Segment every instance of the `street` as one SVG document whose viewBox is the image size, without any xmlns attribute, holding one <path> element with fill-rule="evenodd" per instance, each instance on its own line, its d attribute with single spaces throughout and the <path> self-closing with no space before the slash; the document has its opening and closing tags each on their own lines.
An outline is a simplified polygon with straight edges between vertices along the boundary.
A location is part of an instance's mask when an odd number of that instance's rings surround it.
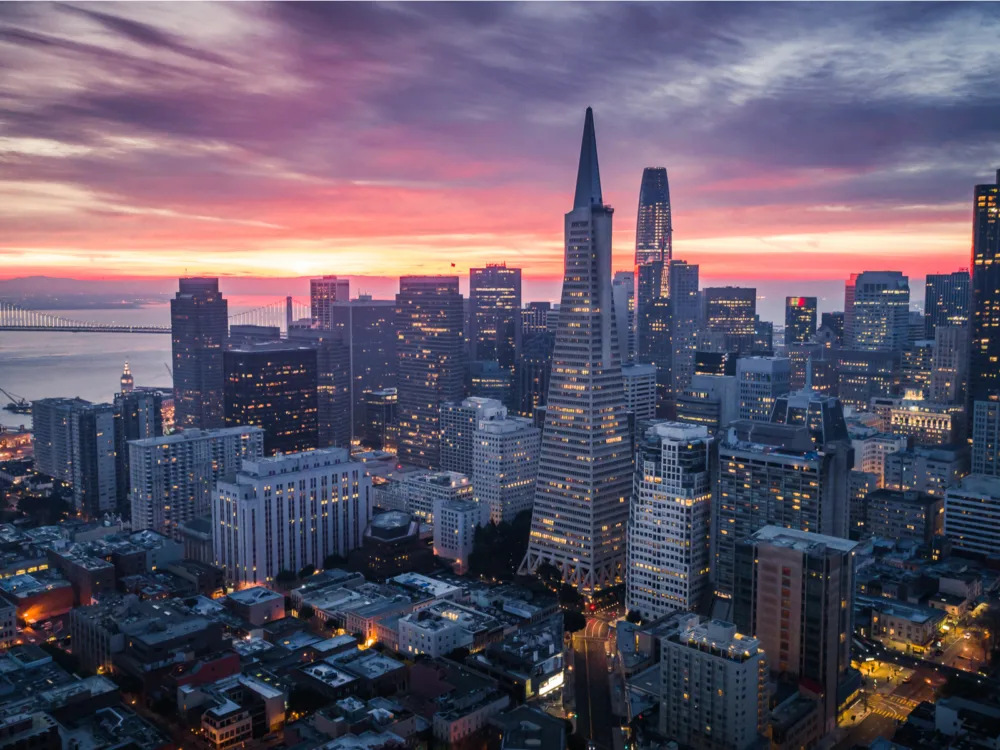
<svg viewBox="0 0 1000 750">
<path fill-rule="evenodd" d="M 606 621 L 591 617 L 584 630 L 573 635 L 573 647 L 575 654 L 575 686 L 577 721 L 577 732 L 592 741 L 599 750 L 612 750 L 612 730 L 618 726 L 611 713 L 611 698 L 608 668 L 609 661 L 605 650 L 610 627 Z"/>
</svg>

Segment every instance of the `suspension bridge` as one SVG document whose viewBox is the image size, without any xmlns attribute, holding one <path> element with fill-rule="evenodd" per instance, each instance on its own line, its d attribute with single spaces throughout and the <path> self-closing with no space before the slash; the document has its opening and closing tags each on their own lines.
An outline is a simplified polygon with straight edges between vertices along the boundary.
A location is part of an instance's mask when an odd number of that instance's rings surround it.
<svg viewBox="0 0 1000 750">
<path fill-rule="evenodd" d="M 11 302 L 0 300 L 0 331 L 41 332 L 166 334 L 171 334 L 171 326 L 85 321 L 69 319 L 39 310 L 31 310 Z M 229 325 L 248 325 L 276 327 L 286 333 L 292 322 L 311 315 L 310 303 L 286 297 L 267 304 L 229 316 Z"/>
</svg>

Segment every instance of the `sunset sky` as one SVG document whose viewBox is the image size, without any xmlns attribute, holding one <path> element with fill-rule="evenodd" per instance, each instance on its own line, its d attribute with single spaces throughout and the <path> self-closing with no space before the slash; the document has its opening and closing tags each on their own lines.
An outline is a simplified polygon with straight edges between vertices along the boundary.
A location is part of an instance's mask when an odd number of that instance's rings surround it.
<svg viewBox="0 0 1000 750">
<path fill-rule="evenodd" d="M 615 206 L 616 265 L 630 266 L 640 177 L 644 165 L 668 167 L 674 213 L 675 255 L 701 265 L 703 278 L 836 279 L 867 268 L 894 268 L 915 276 L 968 266 L 973 184 L 991 181 L 1000 160 L 1000 6 L 979 4 L 451 4 L 5 4 L 0 5 L 0 279 L 35 274 L 81 277 L 219 275 L 282 276 L 459 272 L 501 259 L 533 278 L 556 278 L 562 273 L 562 216 L 570 207 L 585 106 L 594 106 L 605 200 Z"/>
</svg>

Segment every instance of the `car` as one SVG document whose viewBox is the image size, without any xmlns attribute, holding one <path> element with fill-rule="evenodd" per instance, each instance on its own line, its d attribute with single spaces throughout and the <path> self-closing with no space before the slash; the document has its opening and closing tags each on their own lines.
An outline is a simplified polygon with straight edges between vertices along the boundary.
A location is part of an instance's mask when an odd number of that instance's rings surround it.
<svg viewBox="0 0 1000 750">
<path fill-rule="evenodd" d="M 908 675 L 903 681 L 903 684 L 909 684 L 911 683 L 913 678 L 912 675 Z"/>
<path fill-rule="evenodd" d="M 972 633 L 970 632 L 965 632 L 962 636 L 966 639 L 971 639 L 972 635 Z"/>
</svg>

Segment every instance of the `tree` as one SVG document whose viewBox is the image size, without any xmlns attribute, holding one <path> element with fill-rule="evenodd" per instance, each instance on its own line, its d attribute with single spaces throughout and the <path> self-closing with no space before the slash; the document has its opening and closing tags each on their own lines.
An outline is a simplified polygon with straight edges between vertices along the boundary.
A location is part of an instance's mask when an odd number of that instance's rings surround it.
<svg viewBox="0 0 1000 750">
<path fill-rule="evenodd" d="M 323 561 L 323 569 L 344 567 L 348 563 L 347 559 L 337 554 L 330 554 L 325 557 Z"/>
<path fill-rule="evenodd" d="M 564 583 L 559 587 L 558 595 L 560 604 L 567 608 L 578 610 L 582 608 L 584 602 L 583 597 L 576 588 L 568 584 Z"/>
<path fill-rule="evenodd" d="M 641 613 L 637 610 L 632 610 L 627 613 L 626 620 L 631 623 L 638 625 L 642 623 L 642 617 Z"/>
<path fill-rule="evenodd" d="M 296 577 L 293 571 L 287 570 L 281 570 L 276 574 L 275 581 L 280 584 L 287 584 L 296 582 Z"/>
<path fill-rule="evenodd" d="M 481 578 L 508 581 L 513 580 L 517 570 L 526 553 L 530 531 L 531 511 L 520 512 L 512 521 L 498 524 L 492 523 L 477 527 L 474 538 L 474 548 L 469 558 L 469 566 L 470 574 Z"/>
<path fill-rule="evenodd" d="M 559 569 L 551 563 L 546 562 L 539 565 L 536 570 L 536 574 L 541 581 L 545 584 L 553 591 L 557 590 L 562 581 L 562 575 Z"/>
<path fill-rule="evenodd" d="M 310 604 L 304 604 L 298 611 L 298 617 L 304 620 L 308 620 L 312 619 L 315 615 L 315 609 Z"/>
<path fill-rule="evenodd" d="M 470 653 L 469 649 L 465 647 L 458 647 L 450 652 L 447 656 L 448 659 L 460 663 L 465 663 L 465 660 L 469 657 Z"/>
<path fill-rule="evenodd" d="M 581 630 L 586 627 L 586 619 L 582 613 L 575 611 L 567 611 L 563 613 L 564 629 L 566 633 L 573 633 Z"/>
<path fill-rule="evenodd" d="M 588 750 L 589 746 L 587 740 L 578 734 L 573 734 L 567 735 L 567 750 Z"/>
<path fill-rule="evenodd" d="M 316 569 L 315 565 L 310 563 L 306 565 L 300 570 L 298 575 L 299 579 L 303 579 L 307 578 L 311 576 L 315 573 Z"/>
<path fill-rule="evenodd" d="M 290 711 L 302 714 L 306 714 L 311 713 L 327 705 L 328 701 L 317 691 L 301 685 L 295 685 L 289 694 L 288 705 Z"/>
</svg>

